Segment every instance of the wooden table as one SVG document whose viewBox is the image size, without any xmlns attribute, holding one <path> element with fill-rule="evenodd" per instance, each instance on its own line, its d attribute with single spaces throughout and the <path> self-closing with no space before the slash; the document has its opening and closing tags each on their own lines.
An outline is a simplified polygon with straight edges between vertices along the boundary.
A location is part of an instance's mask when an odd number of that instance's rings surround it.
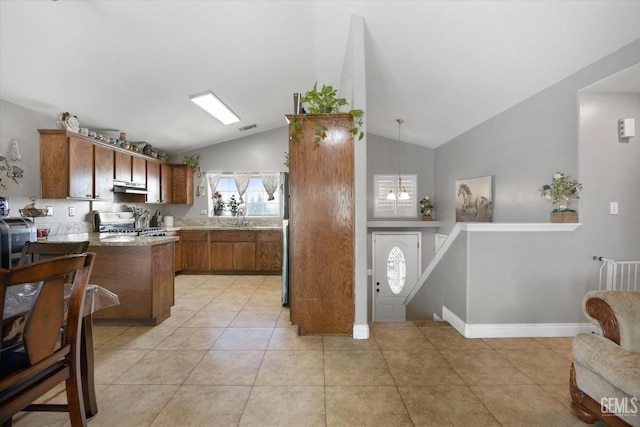
<svg viewBox="0 0 640 427">
<path fill-rule="evenodd" d="M 87 285 L 81 332 L 80 353 L 80 362 L 82 389 L 86 415 L 87 419 L 95 416 L 98 412 L 95 389 L 94 376 L 94 356 L 92 322 L 92 314 L 96 311 L 119 304 L 119 300 L 117 295 L 97 285 L 91 284 Z M 2 351 L 22 344 L 22 333 L 27 314 L 30 309 L 37 287 L 31 284 L 8 287 L 6 294 L 2 325 Z M 65 299 L 69 298 L 71 291 L 71 284 L 66 284 L 65 289 Z"/>
</svg>

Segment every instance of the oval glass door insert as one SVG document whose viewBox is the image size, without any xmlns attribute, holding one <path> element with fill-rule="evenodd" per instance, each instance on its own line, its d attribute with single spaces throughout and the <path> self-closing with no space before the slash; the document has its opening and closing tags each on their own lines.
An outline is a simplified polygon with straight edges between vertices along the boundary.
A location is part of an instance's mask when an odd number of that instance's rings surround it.
<svg viewBox="0 0 640 427">
<path fill-rule="evenodd" d="M 406 271 L 406 261 L 402 250 L 399 247 L 395 246 L 390 251 L 387 262 L 387 277 L 389 286 L 392 292 L 397 295 L 401 292 L 405 285 Z"/>
</svg>

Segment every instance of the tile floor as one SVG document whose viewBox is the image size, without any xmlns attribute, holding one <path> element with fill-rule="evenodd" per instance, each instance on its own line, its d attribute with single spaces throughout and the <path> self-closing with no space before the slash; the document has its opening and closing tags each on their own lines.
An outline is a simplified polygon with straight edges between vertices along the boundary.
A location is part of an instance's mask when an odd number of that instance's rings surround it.
<svg viewBox="0 0 640 427">
<path fill-rule="evenodd" d="M 354 340 L 347 336 L 297 336 L 295 327 L 290 326 L 288 309 L 280 307 L 280 276 L 201 276 L 176 277 L 176 299 L 171 318 L 156 327 L 129 327 L 97 325 L 95 329 L 96 375 L 99 414 L 88 422 L 90 426 L 335 426 L 358 425 L 401 426 L 584 426 L 569 410 L 568 378 L 571 361 L 571 338 L 505 339 L 465 339 L 446 323 L 427 322 L 394 324 L 372 324 L 370 340 Z M 23 413 L 13 419 L 16 426 L 68 426 L 66 413 Z M 64 401 L 64 392 L 58 391 L 47 398 Z"/>
</svg>

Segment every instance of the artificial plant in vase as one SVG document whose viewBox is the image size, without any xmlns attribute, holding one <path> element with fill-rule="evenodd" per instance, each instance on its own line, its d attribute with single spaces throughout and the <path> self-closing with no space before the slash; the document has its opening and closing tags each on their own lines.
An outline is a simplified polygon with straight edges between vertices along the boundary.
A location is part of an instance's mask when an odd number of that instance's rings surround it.
<svg viewBox="0 0 640 427">
<path fill-rule="evenodd" d="M 572 202 L 579 198 L 579 192 L 583 187 L 581 183 L 562 172 L 557 172 L 553 175 L 551 184 L 545 184 L 539 190 L 542 197 L 553 202 L 554 208 L 551 213 L 551 222 L 578 222 L 578 213 L 576 209 L 572 208 Z"/>
<path fill-rule="evenodd" d="M 316 82 L 311 90 L 305 93 L 301 100 L 307 114 L 316 115 L 331 115 L 340 113 L 340 108 L 348 104 L 346 98 L 337 98 L 337 90 L 329 85 L 323 85 L 319 91 Z M 360 140 L 364 137 L 364 132 L 360 129 L 363 123 L 364 112 L 360 109 L 352 109 L 347 112 L 352 115 L 354 120 L 353 127 L 348 131 Z M 291 141 L 298 144 L 304 132 L 302 121 L 307 118 L 303 115 L 301 120 L 293 116 L 288 117 L 292 132 L 290 136 Z M 317 147 L 326 136 L 327 126 L 321 121 L 316 121 L 314 133 L 315 135 L 313 143 Z"/>
<path fill-rule="evenodd" d="M 422 216 L 422 220 L 427 221 L 431 221 L 432 219 L 433 205 L 429 197 L 430 196 L 426 196 L 421 200 L 420 201 L 420 211 Z"/>
</svg>

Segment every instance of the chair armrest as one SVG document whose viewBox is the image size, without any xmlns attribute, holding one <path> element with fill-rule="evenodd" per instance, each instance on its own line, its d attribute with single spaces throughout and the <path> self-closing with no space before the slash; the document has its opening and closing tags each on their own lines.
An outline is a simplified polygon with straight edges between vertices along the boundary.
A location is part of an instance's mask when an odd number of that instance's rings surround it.
<svg viewBox="0 0 640 427">
<path fill-rule="evenodd" d="M 633 352 L 640 352 L 640 292 L 624 291 L 591 291 L 586 294 L 583 301 L 584 312 L 588 319 L 593 323 L 601 327 L 603 331 L 603 335 L 621 346 L 625 350 Z"/>
</svg>

